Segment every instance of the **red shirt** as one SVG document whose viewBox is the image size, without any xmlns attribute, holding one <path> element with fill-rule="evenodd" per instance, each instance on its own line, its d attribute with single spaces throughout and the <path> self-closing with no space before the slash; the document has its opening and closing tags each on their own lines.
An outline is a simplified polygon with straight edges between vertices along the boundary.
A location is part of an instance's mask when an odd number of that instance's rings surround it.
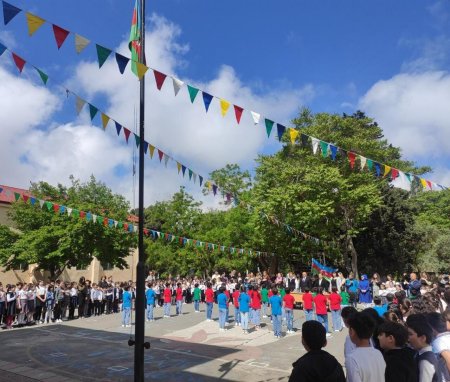
<svg viewBox="0 0 450 382">
<path fill-rule="evenodd" d="M 238 290 L 235 290 L 232 295 L 233 297 L 233 303 L 236 308 L 239 308 L 239 301 L 238 301 L 240 293 Z"/>
<path fill-rule="evenodd" d="M 283 298 L 283 303 L 284 301 L 285 308 L 289 309 L 293 309 L 294 307 L 295 302 L 295 298 L 290 294 L 286 294 Z"/>
<path fill-rule="evenodd" d="M 311 293 L 309 292 L 307 292 L 302 295 L 303 300 L 303 308 L 308 310 L 312 310 L 313 308 L 313 297 Z"/>
<path fill-rule="evenodd" d="M 214 301 L 214 293 L 212 289 L 213 288 L 207 288 L 205 292 L 205 298 L 206 302 L 213 303 Z"/>
<path fill-rule="evenodd" d="M 268 293 L 268 296 L 269 298 L 273 296 L 273 293 L 271 288 Z"/>
<path fill-rule="evenodd" d="M 182 288 L 177 288 L 176 291 L 176 299 L 177 301 L 181 301 L 183 299 L 183 295 Z"/>
<path fill-rule="evenodd" d="M 334 292 L 330 294 L 330 309 L 333 310 L 339 310 L 341 309 L 341 305 L 342 299 L 340 295 Z"/>
<path fill-rule="evenodd" d="M 172 294 L 171 289 L 167 288 L 165 288 L 164 291 L 164 303 L 170 303 L 171 301 Z"/>
<path fill-rule="evenodd" d="M 256 309 L 261 309 L 261 296 L 259 292 L 255 291 L 253 291 L 253 293 L 251 295 L 251 308 Z"/>
<path fill-rule="evenodd" d="M 314 299 L 314 301 L 316 308 L 316 314 L 323 315 L 327 314 L 327 299 L 324 295 L 319 293 L 319 295 L 318 293 Z"/>
<path fill-rule="evenodd" d="M 230 301 L 230 294 L 228 290 L 224 290 L 226 291 L 224 292 L 227 297 L 227 307 Z"/>
</svg>

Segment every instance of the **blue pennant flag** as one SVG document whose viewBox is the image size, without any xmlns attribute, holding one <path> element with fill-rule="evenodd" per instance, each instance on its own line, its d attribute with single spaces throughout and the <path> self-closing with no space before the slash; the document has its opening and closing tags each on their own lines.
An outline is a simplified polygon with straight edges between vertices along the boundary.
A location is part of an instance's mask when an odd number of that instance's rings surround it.
<svg viewBox="0 0 450 382">
<path fill-rule="evenodd" d="M 213 96 L 205 92 L 203 92 L 203 99 L 206 111 L 207 113 L 209 108 L 209 107 L 212 100 Z"/>
<path fill-rule="evenodd" d="M 118 53 L 115 53 L 116 61 L 117 62 L 120 73 L 123 74 L 127 65 L 130 59 Z"/>
<path fill-rule="evenodd" d="M 21 9 L 14 6 L 4 1 L 3 2 L 3 6 L 4 24 L 6 25 L 19 13 L 21 12 Z"/>
</svg>

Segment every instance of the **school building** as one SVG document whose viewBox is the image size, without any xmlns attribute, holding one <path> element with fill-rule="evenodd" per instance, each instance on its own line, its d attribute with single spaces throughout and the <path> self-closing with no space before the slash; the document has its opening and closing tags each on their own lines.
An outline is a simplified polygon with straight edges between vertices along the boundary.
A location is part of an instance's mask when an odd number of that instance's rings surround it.
<svg viewBox="0 0 450 382">
<path fill-rule="evenodd" d="M 113 267 L 108 264 L 102 264 L 98 259 L 94 257 L 90 265 L 83 269 L 73 268 L 67 269 L 58 277 L 63 281 L 78 281 L 80 277 L 84 276 L 85 278 L 94 282 L 98 282 L 102 276 L 112 276 L 114 281 L 122 281 L 135 280 L 135 272 L 138 259 L 138 254 L 137 249 L 131 250 L 129 256 L 125 258 L 127 264 L 127 268 L 122 270 L 118 268 Z M 42 280 L 47 281 L 49 277 L 50 273 L 43 269 L 39 269 L 37 264 L 21 264 L 17 269 L 7 270 L 0 266 L 0 281 L 3 285 L 10 284 L 14 284 L 18 282 L 36 282 Z M 8 226 L 14 230 L 14 224 L 9 217 L 8 213 L 15 200 L 14 192 L 30 196 L 29 191 L 23 189 L 0 185 L 3 190 L 0 193 L 0 224 Z M 137 223 L 137 217 L 131 214 L 128 220 L 134 223 Z"/>
</svg>

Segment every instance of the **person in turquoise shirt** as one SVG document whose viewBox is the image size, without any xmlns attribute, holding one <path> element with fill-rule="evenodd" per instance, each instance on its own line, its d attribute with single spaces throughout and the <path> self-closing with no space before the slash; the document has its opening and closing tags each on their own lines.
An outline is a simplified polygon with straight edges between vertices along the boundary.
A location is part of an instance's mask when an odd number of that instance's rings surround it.
<svg viewBox="0 0 450 382">
<path fill-rule="evenodd" d="M 153 289 L 153 285 L 152 283 L 148 283 L 147 285 L 148 289 L 146 291 L 145 296 L 146 294 L 147 308 L 147 321 L 154 321 L 153 311 L 155 302 L 155 295 L 156 295 Z"/>
<path fill-rule="evenodd" d="M 248 330 L 249 314 L 250 301 L 251 301 L 249 296 L 246 292 L 246 290 L 245 285 L 241 286 L 241 292 L 238 299 L 239 303 L 239 307 L 241 319 L 241 325 L 244 332 L 244 334 L 248 334 Z"/>
<path fill-rule="evenodd" d="M 224 331 L 225 329 L 225 325 L 227 310 L 227 297 L 225 293 L 225 288 L 226 287 L 222 286 L 219 289 L 219 293 L 217 297 L 217 301 L 219 310 L 219 325 L 220 331 Z"/>
<path fill-rule="evenodd" d="M 281 321 L 282 313 L 282 300 L 280 296 L 278 294 L 278 289 L 274 288 L 272 292 L 273 292 L 273 294 L 269 299 L 270 304 L 271 306 L 272 316 L 273 328 L 274 334 L 276 338 L 281 338 L 281 325 L 282 319 Z"/>
<path fill-rule="evenodd" d="M 130 321 L 131 317 L 132 297 L 132 295 L 129 290 L 130 288 L 129 286 L 125 286 L 124 289 L 122 300 L 123 301 L 122 306 L 122 327 L 131 327 Z"/>
</svg>

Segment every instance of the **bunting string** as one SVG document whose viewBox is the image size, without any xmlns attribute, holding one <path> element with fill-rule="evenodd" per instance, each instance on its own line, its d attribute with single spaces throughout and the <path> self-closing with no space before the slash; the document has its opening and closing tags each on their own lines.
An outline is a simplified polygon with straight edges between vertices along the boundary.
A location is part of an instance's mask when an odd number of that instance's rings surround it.
<svg viewBox="0 0 450 382">
<path fill-rule="evenodd" d="M 344 149 L 314 137 L 304 134 L 293 128 L 288 128 L 284 125 L 262 116 L 260 113 L 232 104 L 237 124 L 239 125 L 244 112 L 249 112 L 254 123 L 257 126 L 263 118 L 266 131 L 269 139 L 275 125 L 276 127 L 276 135 L 280 143 L 284 133 L 288 132 L 291 143 L 295 144 L 299 137 L 303 145 L 307 145 L 311 141 L 313 153 L 320 152 L 324 158 L 330 158 L 334 161 L 338 155 L 347 156 L 351 169 L 355 168 L 356 159 L 359 159 L 360 171 L 366 168 L 378 177 L 384 178 L 388 177 L 392 182 L 398 178 L 410 185 L 413 180 L 422 186 L 424 190 L 440 191 L 449 188 L 413 174 L 408 173 L 365 157 L 352 151 Z M 122 75 L 129 61 L 132 62 L 133 72 L 141 79 L 149 69 L 153 72 L 157 89 L 161 91 L 167 77 L 171 78 L 175 95 L 176 97 L 180 90 L 185 84 L 192 104 L 195 100 L 201 91 L 206 113 L 208 111 L 213 99 L 218 100 L 222 117 L 226 117 L 232 103 L 222 98 L 208 93 L 200 89 L 188 84 L 177 78 L 140 63 L 135 59 L 124 56 L 102 45 L 95 43 L 99 67 L 100 69 L 113 52 L 120 72 Z M 89 39 L 63 28 L 29 12 L 25 12 L 29 35 L 31 36 L 45 23 L 51 24 L 58 50 L 63 45 L 70 33 L 75 35 L 75 48 L 77 53 L 81 53 L 91 42 Z M 6 25 L 23 10 L 3 0 L 3 8 L 4 24 Z M 26 62 L 20 56 L 13 54 L 13 60 L 21 73 Z M 46 74 L 35 67 L 45 84 L 47 80 Z M 0 54 L 7 48 L 0 44 Z M 94 116 L 96 111 L 92 109 Z"/>
<path fill-rule="evenodd" d="M 81 210 L 52 202 L 48 200 L 36 198 L 28 193 L 22 193 L 14 191 L 7 186 L 0 186 L 0 194 L 4 193 L 7 198 L 14 196 L 15 202 L 23 201 L 23 202 L 47 211 L 64 216 L 82 219 L 89 223 L 96 224 L 111 228 L 120 229 L 128 233 L 138 233 L 138 226 L 131 223 L 117 220 Z M 190 246 L 204 248 L 213 251 L 218 250 L 221 252 L 227 252 L 231 254 L 254 255 L 258 256 L 265 255 L 274 255 L 276 254 L 257 250 L 236 247 L 219 244 L 197 239 L 194 239 L 165 232 L 161 232 L 153 229 L 144 228 L 144 234 L 148 237 L 155 239 L 162 239 L 169 243 L 173 242 L 178 243 L 183 246 Z"/>
<path fill-rule="evenodd" d="M 211 180 L 207 180 L 203 183 L 206 178 L 201 175 L 168 154 L 161 149 L 144 140 L 144 150 L 145 154 L 149 153 L 150 158 L 152 159 L 156 150 L 160 164 L 163 160 L 166 167 L 169 161 L 176 162 L 178 174 L 182 173 L 183 179 L 188 172 L 189 181 L 198 182 L 200 187 L 205 186 L 215 196 L 220 195 L 229 202 L 234 201 L 235 205 L 245 206 L 249 211 L 253 211 L 254 207 L 239 200 L 236 195 L 220 187 Z M 80 114 L 86 104 L 88 107 L 91 123 L 100 113 L 103 130 L 106 131 L 109 122 L 113 122 L 118 136 L 122 133 L 128 145 L 132 132 L 127 128 L 102 111 L 96 106 L 83 99 L 70 89 L 58 83 L 58 86 L 64 89 L 66 95 L 73 95 L 75 98 L 75 106 L 77 114 Z M 278 219 L 276 216 L 266 214 L 262 210 L 259 215 L 264 218 L 269 222 L 279 227 L 283 227 L 286 233 L 290 235 L 312 241 L 317 244 L 321 243 L 321 240 L 292 227 Z M 40 76 L 45 85 L 50 77 L 32 64 Z M 135 140 L 136 147 L 139 147 L 140 141 L 140 135 L 133 133 Z M 0 43 L 0 56 L 2 45 L 7 51 L 11 51 Z"/>
</svg>

